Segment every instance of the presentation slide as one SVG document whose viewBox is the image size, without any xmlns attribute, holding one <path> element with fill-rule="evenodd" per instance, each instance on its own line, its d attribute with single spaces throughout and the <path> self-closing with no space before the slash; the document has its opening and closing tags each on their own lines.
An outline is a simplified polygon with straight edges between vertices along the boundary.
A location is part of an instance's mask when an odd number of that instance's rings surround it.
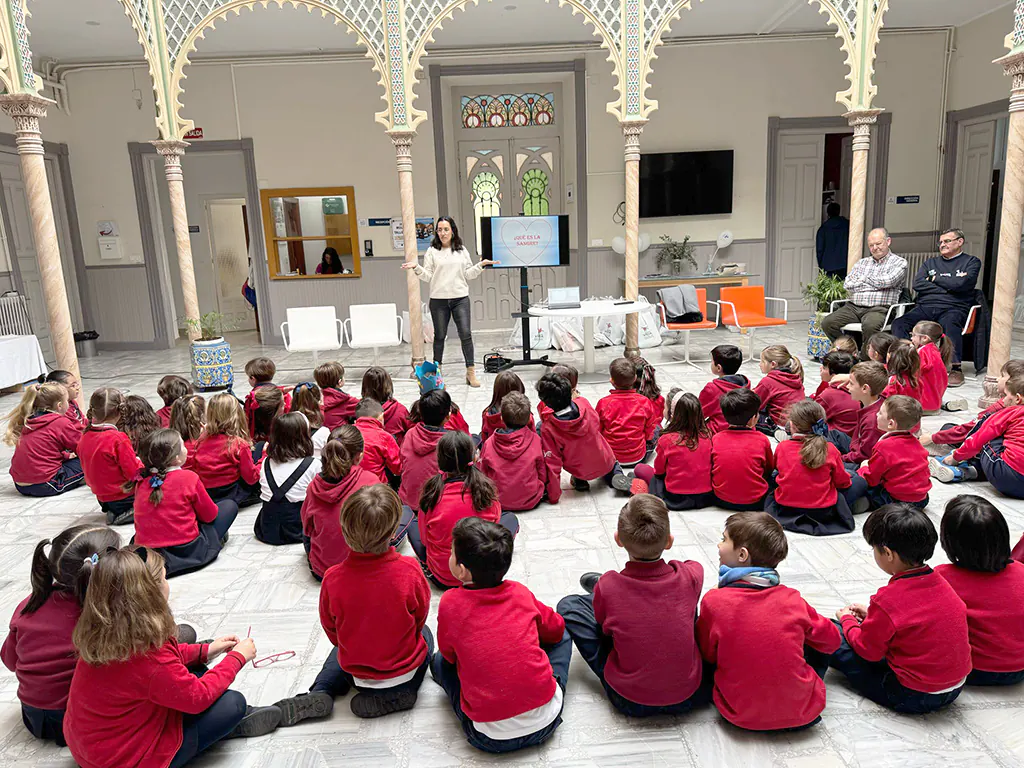
<svg viewBox="0 0 1024 768">
<path fill-rule="evenodd" d="M 494 217 L 490 218 L 491 236 L 491 251 L 490 258 L 500 263 L 501 268 L 560 266 L 559 216 L 532 216 L 530 217 Z"/>
</svg>

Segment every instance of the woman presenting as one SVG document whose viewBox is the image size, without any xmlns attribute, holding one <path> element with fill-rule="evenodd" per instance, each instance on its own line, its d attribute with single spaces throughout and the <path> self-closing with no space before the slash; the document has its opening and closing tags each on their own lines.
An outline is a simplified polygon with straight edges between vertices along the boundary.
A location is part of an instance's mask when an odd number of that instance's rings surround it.
<svg viewBox="0 0 1024 768">
<path fill-rule="evenodd" d="M 473 387 L 479 387 L 480 383 L 475 374 L 474 351 L 471 327 L 471 306 L 468 281 L 479 277 L 484 266 L 499 263 L 491 260 L 481 260 L 474 265 L 469 252 L 465 249 L 454 220 L 446 215 L 436 221 L 434 238 L 424 257 L 423 265 L 413 262 L 403 262 L 402 269 L 413 269 L 421 281 L 430 283 L 430 298 L 429 305 L 434 331 L 433 352 L 435 361 L 439 366 L 442 362 L 449 321 L 454 318 L 461 343 L 466 367 L 466 382 Z"/>
</svg>

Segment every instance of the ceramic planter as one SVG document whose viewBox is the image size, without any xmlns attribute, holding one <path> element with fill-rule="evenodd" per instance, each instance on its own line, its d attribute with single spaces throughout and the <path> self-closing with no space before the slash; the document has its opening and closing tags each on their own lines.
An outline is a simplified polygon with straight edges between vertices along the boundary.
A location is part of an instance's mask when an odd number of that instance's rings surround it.
<svg viewBox="0 0 1024 768">
<path fill-rule="evenodd" d="M 825 317 L 825 313 L 818 313 L 811 315 L 808 321 L 808 330 L 807 353 L 808 357 L 812 359 L 820 359 L 826 355 L 831 345 L 831 342 L 820 326 L 821 319 Z"/>
<path fill-rule="evenodd" d="M 229 344 L 223 337 L 211 340 L 196 340 L 191 343 L 191 367 L 193 384 L 198 389 L 227 389 L 233 384 L 232 356 Z"/>
</svg>

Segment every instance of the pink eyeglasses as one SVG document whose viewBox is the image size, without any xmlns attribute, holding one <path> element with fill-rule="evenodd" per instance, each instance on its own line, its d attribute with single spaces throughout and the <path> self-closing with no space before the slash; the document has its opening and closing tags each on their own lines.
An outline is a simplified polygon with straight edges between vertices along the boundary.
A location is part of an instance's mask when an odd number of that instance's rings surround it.
<svg viewBox="0 0 1024 768">
<path fill-rule="evenodd" d="M 253 668 L 265 668 L 275 663 L 293 658 L 297 654 L 293 651 L 289 650 L 283 652 L 275 653 L 259 659 L 254 659 L 252 662 Z M 249 626 L 246 638 L 251 638 L 251 626 Z"/>
</svg>

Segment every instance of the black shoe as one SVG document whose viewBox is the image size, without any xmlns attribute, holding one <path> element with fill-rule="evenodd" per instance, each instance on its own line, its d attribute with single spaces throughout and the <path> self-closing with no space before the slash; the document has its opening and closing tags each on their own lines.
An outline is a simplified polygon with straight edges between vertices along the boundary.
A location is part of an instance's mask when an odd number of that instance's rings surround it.
<svg viewBox="0 0 1024 768">
<path fill-rule="evenodd" d="M 595 586 L 602 574 L 594 572 L 589 572 L 580 577 L 580 586 L 589 594 L 593 594 Z"/>
<path fill-rule="evenodd" d="M 571 476 L 570 481 L 571 487 L 578 492 L 585 492 L 590 490 L 590 485 L 588 481 L 579 479 Z"/>
<path fill-rule="evenodd" d="M 415 705 L 417 698 L 417 693 L 412 691 L 403 691 L 397 694 L 365 693 L 358 693 L 351 700 L 351 710 L 358 718 L 377 718 L 391 713 L 410 709 Z"/>
<path fill-rule="evenodd" d="M 107 525 L 123 525 L 132 524 L 134 521 L 134 509 L 130 509 L 123 513 L 117 514 L 110 512 L 106 512 L 106 521 Z"/>
<path fill-rule="evenodd" d="M 632 481 L 632 478 L 623 473 L 617 473 L 612 476 L 611 481 L 612 486 L 616 491 L 629 493 Z"/>
<path fill-rule="evenodd" d="M 334 698 L 329 694 L 322 691 L 315 691 L 310 693 L 302 694 L 276 702 L 274 706 L 278 708 L 282 714 L 280 725 L 284 727 L 293 726 L 306 719 L 321 718 L 331 714 L 334 704 Z"/>
<path fill-rule="evenodd" d="M 177 640 L 179 644 L 195 644 L 197 640 L 197 630 L 187 623 L 177 624 Z"/>
<path fill-rule="evenodd" d="M 235 728 L 226 738 L 253 737 L 265 735 L 275 730 L 282 722 L 282 711 L 276 706 L 269 706 L 259 707 L 247 706 L 247 710 L 245 715 Z"/>
</svg>

